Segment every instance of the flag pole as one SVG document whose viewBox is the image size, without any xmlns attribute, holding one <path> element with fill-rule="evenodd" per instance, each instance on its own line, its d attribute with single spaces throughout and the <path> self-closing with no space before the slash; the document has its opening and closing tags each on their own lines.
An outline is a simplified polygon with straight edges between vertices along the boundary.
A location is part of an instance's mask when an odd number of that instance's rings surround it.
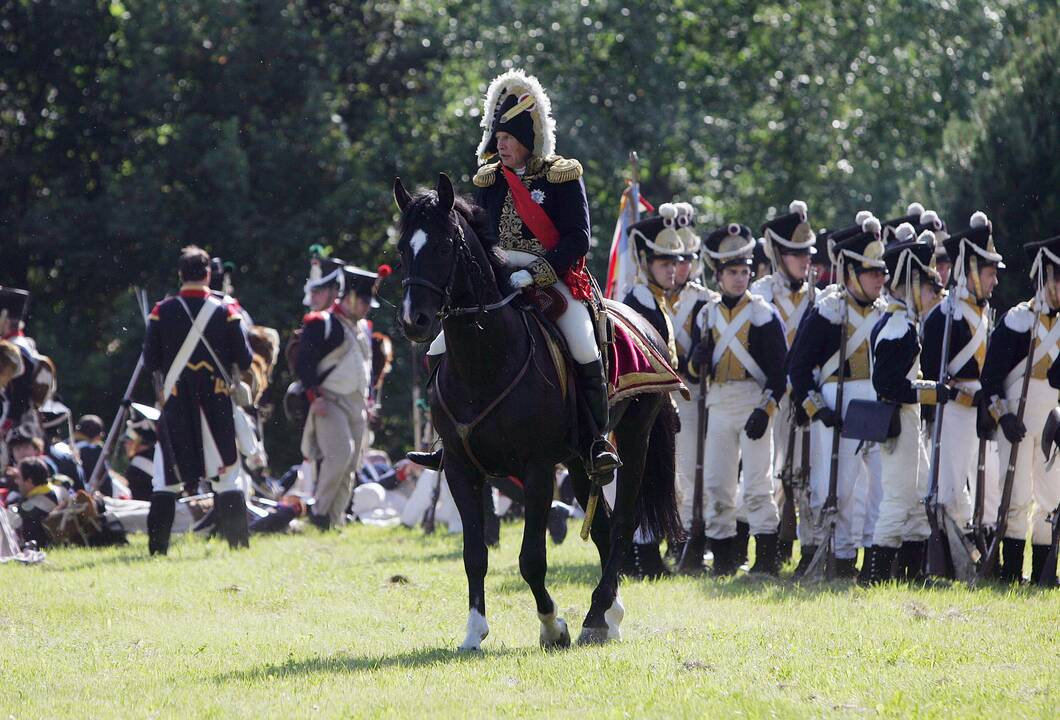
<svg viewBox="0 0 1060 720">
<path fill-rule="evenodd" d="M 631 190 L 630 195 L 632 215 L 632 222 L 638 222 L 640 218 L 640 203 L 638 155 L 636 151 L 632 150 L 629 154 L 629 158 L 631 166 Z"/>
</svg>

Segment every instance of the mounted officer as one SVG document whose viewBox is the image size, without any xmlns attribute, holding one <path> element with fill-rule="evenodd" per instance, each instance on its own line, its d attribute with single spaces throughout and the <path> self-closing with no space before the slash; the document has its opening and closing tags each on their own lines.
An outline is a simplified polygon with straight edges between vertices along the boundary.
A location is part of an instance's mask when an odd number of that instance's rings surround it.
<svg viewBox="0 0 1060 720">
<path fill-rule="evenodd" d="M 606 475 L 621 465 L 617 453 L 603 434 L 608 422 L 607 382 L 595 333 L 595 315 L 599 309 L 594 298 L 593 283 L 584 264 L 589 247 L 590 221 L 580 162 L 555 155 L 555 122 L 551 113 L 551 102 L 536 78 L 513 69 L 495 78 L 488 87 L 482 120 L 483 134 L 476 154 L 481 165 L 474 177 L 476 203 L 487 212 L 490 228 L 511 272 L 506 281 L 514 289 L 532 288 L 553 293 L 564 308 L 556 321 L 575 363 L 579 394 L 588 406 L 594 426 L 587 458 L 590 475 Z M 431 453 L 409 453 L 410 460 L 435 469 L 441 467 L 442 450 Z M 444 334 L 438 334 L 427 355 L 435 356 L 445 352 Z"/>
<path fill-rule="evenodd" d="M 157 303 L 150 314 L 144 345 L 145 370 L 160 374 L 162 412 L 158 427 L 160 439 L 155 455 L 155 468 L 148 521 L 149 553 L 167 554 L 177 498 L 182 493 L 197 494 L 201 480 L 212 482 L 218 528 L 232 548 L 250 545 L 231 395 L 233 370 L 247 370 L 252 358 L 238 308 L 212 295 L 210 288 L 210 257 L 196 245 L 181 249 L 179 273 L 182 284 L 178 295 Z"/>
</svg>

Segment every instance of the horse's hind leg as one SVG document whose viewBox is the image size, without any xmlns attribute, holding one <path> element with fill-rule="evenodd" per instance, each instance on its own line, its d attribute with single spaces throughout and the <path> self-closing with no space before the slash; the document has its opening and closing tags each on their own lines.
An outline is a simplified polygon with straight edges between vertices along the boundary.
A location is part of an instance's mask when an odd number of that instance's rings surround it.
<svg viewBox="0 0 1060 720">
<path fill-rule="evenodd" d="M 611 527 L 610 547 L 599 584 L 594 590 L 590 608 L 584 621 L 579 643 L 597 643 L 621 638 L 619 626 L 624 613 L 618 593 L 619 573 L 625 554 L 630 548 L 636 523 L 635 508 L 643 475 L 648 442 L 653 424 L 661 406 L 658 395 L 634 399 L 614 431 L 623 465 L 618 471 L 615 505 L 610 521 Z"/>
<path fill-rule="evenodd" d="M 482 642 L 489 633 L 485 607 L 484 580 L 488 566 L 488 553 L 484 536 L 484 509 L 482 487 L 484 480 L 477 472 L 462 465 L 453 452 L 447 459 L 445 471 L 448 484 L 463 524 L 463 558 L 469 593 L 469 611 L 465 638 L 459 649 L 466 651 L 479 650 Z"/>
<path fill-rule="evenodd" d="M 565 620 L 558 617 L 556 606 L 544 584 L 547 572 L 546 537 L 548 515 L 553 496 L 554 466 L 550 464 L 534 464 L 528 466 L 523 478 L 525 491 L 525 525 L 519 560 L 521 574 L 533 593 L 541 626 L 540 633 L 540 645 L 546 648 L 570 646 L 570 638 Z"/>
</svg>

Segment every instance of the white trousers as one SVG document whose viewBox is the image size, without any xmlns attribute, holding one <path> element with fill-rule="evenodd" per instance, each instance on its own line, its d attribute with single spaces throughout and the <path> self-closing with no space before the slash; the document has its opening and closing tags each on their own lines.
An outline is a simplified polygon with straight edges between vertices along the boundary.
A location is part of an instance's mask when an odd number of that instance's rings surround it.
<svg viewBox="0 0 1060 720">
<path fill-rule="evenodd" d="M 945 405 L 940 433 L 939 500 L 959 528 L 969 527 L 972 519 L 972 498 L 969 488 L 969 480 L 973 489 L 977 471 L 978 439 L 976 428 L 977 410 L 952 402 Z M 927 450 L 930 454 L 930 439 Z"/>
<path fill-rule="evenodd" d="M 923 471 L 924 447 L 921 442 L 919 404 L 905 404 L 900 407 L 899 413 L 901 429 L 899 436 L 883 444 L 880 450 L 882 477 L 882 496 L 874 529 L 873 545 L 896 548 L 906 541 L 924 541 L 931 535 L 923 500 L 926 493 L 925 482 L 928 475 Z"/>
<path fill-rule="evenodd" d="M 1060 502 L 1060 460 L 1047 470 L 1041 447 L 1041 436 L 1046 417 L 1057 404 L 1057 390 L 1050 387 L 1047 380 L 1031 378 L 1029 385 L 1025 412 L 1023 421 L 1027 429 L 1026 436 L 1018 446 L 1013 487 L 1005 537 L 1022 540 L 1026 538 L 1029 526 L 1033 544 L 1043 545 L 1051 542 L 1051 525 L 1045 520 Z M 999 429 L 998 435 L 999 467 L 1002 482 L 1006 474 L 1011 446 Z M 1021 388 L 1021 380 L 1006 388 L 1006 397 L 1010 408 L 1016 409 Z"/>
<path fill-rule="evenodd" d="M 882 492 L 880 452 L 876 444 L 869 444 L 857 452 L 859 441 L 845 438 L 840 441 L 837 480 L 836 557 L 843 559 L 855 558 L 858 547 L 871 545 Z M 811 425 L 811 440 L 812 456 L 816 461 L 811 466 L 811 505 L 815 518 L 819 517 L 828 495 L 830 474 L 833 429 L 814 421 Z M 850 401 L 856 398 L 876 400 L 877 396 L 870 380 L 855 380 L 844 383 L 844 416 Z M 830 382 L 823 385 L 822 394 L 827 405 L 834 409 L 836 398 L 836 382 Z M 827 540 L 823 533 L 824 528 L 818 527 L 815 531 L 815 545 Z"/>
<path fill-rule="evenodd" d="M 590 314 L 583 302 L 573 298 L 565 282 L 562 280 L 550 286 L 562 295 L 566 301 L 567 306 L 556 322 L 567 343 L 574 361 L 579 364 L 586 364 L 600 359 L 600 352 L 596 341 L 595 330 Z M 527 267 L 539 257 L 527 252 L 508 250 L 508 273 Z M 428 351 L 429 355 L 443 354 L 446 348 L 443 330 L 432 342 Z"/>
<path fill-rule="evenodd" d="M 341 396 L 325 390 L 322 395 L 327 401 L 327 414 L 321 417 L 310 412 L 303 435 L 301 451 L 306 459 L 320 461 L 315 467 L 314 499 L 313 514 L 319 516 L 327 516 L 332 526 L 342 526 L 345 522 L 353 490 L 353 481 L 363 453 L 367 422 L 364 399 L 357 396 Z"/>
<path fill-rule="evenodd" d="M 747 380 L 715 384 L 708 390 L 707 403 L 710 414 L 706 439 L 704 478 L 706 535 L 720 540 L 736 534 L 738 477 L 741 460 L 743 473 L 742 502 L 752 534 L 776 533 L 779 521 L 778 510 L 772 492 L 772 436 L 768 428 L 761 439 L 751 440 L 744 431 L 746 421 L 761 399 L 761 389 L 755 380 Z"/>
<path fill-rule="evenodd" d="M 679 495 L 679 512 L 683 525 L 688 530 L 692 525 L 693 507 L 698 428 L 699 384 L 691 384 L 687 387 L 693 398 L 687 401 L 677 391 L 671 394 L 678 408 L 681 428 L 676 438 L 676 471 Z"/>
</svg>

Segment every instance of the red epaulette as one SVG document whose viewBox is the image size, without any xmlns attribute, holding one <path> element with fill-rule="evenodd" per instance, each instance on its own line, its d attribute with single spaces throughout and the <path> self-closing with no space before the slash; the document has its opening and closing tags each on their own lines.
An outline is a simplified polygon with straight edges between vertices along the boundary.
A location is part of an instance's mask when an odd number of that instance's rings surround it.
<svg viewBox="0 0 1060 720">
<path fill-rule="evenodd" d="M 162 305 L 165 301 L 157 301 L 149 315 L 149 319 L 154 320 L 158 320 L 160 316 L 160 309 Z"/>
<path fill-rule="evenodd" d="M 242 318 L 242 309 L 237 302 L 226 303 L 227 312 L 229 317 L 235 317 Z"/>
<path fill-rule="evenodd" d="M 303 324 L 307 324 L 311 322 L 318 321 L 325 321 L 325 316 L 324 312 L 318 311 L 314 311 L 304 315 L 303 320 Z"/>
</svg>

